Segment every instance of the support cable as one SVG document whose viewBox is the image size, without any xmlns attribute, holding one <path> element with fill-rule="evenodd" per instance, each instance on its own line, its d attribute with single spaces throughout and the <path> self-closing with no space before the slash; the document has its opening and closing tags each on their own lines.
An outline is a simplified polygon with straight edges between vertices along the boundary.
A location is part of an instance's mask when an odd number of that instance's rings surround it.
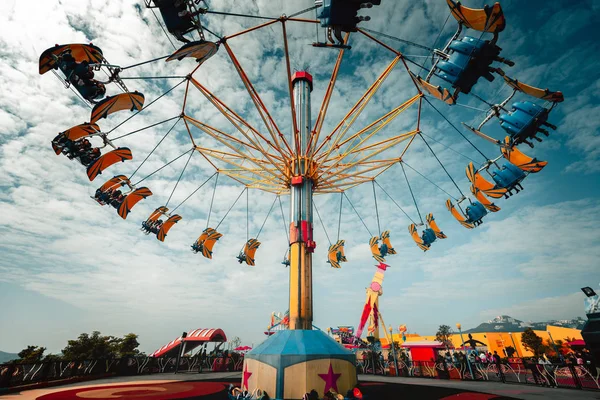
<svg viewBox="0 0 600 400">
<path fill-rule="evenodd" d="M 161 139 L 153 149 L 146 157 L 142 162 L 131 175 L 129 178 L 131 180 L 133 177 L 139 170 L 142 166 L 148 159 L 159 146 L 175 127 L 179 121 L 181 119 L 179 118 L 167 132 Z"/>
<path fill-rule="evenodd" d="M 381 232 L 379 215 L 378 210 L 378 206 L 375 188 L 375 179 L 373 179 L 372 183 L 373 189 L 373 193 L 375 205 L 376 215 L 378 228 L 378 232 Z"/>
<path fill-rule="evenodd" d="M 171 212 L 172 213 L 176 210 L 182 205 L 198 191 L 207 183 L 211 180 L 213 176 L 218 175 L 218 172 L 216 172 L 212 175 L 205 181 L 178 205 L 178 206 L 174 208 Z"/>
<path fill-rule="evenodd" d="M 238 196 L 234 202 L 221 220 L 217 225 L 215 228 L 216 231 L 218 228 L 228 215 L 240 198 L 247 189 L 247 187 L 244 187 L 244 188 L 242 191 Z"/>
<path fill-rule="evenodd" d="M 438 41 L 451 15 L 451 12 L 447 17 L 434 42 L 432 48 L 432 52 L 433 52 Z M 433 62 L 433 54 L 432 56 L 432 64 Z"/>
<path fill-rule="evenodd" d="M 349 198 L 346 194 L 347 193 L 343 192 L 344 195 L 351 206 L 359 218 L 365 228 L 371 237 L 373 237 L 373 236 L 362 218 L 359 214 L 358 212 Z"/>
<path fill-rule="evenodd" d="M 484 157 L 486 161 L 490 159 L 461 132 L 446 116 L 442 113 L 425 97 L 425 101 L 432 107 L 436 110 L 439 115 L 455 130 L 478 152 Z"/>
<path fill-rule="evenodd" d="M 428 138 L 436 143 L 440 144 L 440 145 L 470 161 L 472 161 L 475 163 L 476 161 L 470 157 L 465 155 L 449 146 L 437 140 L 431 136 L 421 132 L 421 136 L 422 135 Z"/>
<path fill-rule="evenodd" d="M 169 165 L 190 152 L 194 150 L 194 148 L 191 148 L 191 149 L 185 152 L 179 156 L 169 162 L 153 172 L 139 181 L 133 184 L 133 186 L 137 186 L 140 183 L 149 178 Z"/>
<path fill-rule="evenodd" d="M 362 27 L 361 29 L 368 32 L 375 34 L 406 44 L 423 49 L 429 51 L 433 52 L 434 49 L 414 42 L 403 39 L 386 34 L 366 28 Z"/>
<path fill-rule="evenodd" d="M 260 235 L 269 217 L 275 204 L 276 203 L 279 196 L 276 196 L 275 200 L 273 202 L 263 223 L 256 236 L 257 241 Z"/>
<path fill-rule="evenodd" d="M 62 79 L 58 73 L 54 70 L 51 70 L 54 74 L 65 86 L 68 85 L 67 87 L 85 104 L 90 108 L 93 108 L 91 104 L 83 98 L 79 92 L 75 89 L 73 88 L 71 84 L 66 84 L 67 80 L 66 79 Z"/>
<path fill-rule="evenodd" d="M 379 183 L 375 181 L 375 182 L 380 188 L 404 214 L 410 221 L 416 225 L 418 225 L 394 199 Z"/>
<path fill-rule="evenodd" d="M 330 247 L 332 244 L 326 229 L 319 212 L 315 202 L 313 200 L 313 205 L 317 214 L 319 220 L 325 233 L 327 239 Z"/>
<path fill-rule="evenodd" d="M 223 37 L 218 35 L 218 34 L 215 33 L 211 30 L 206 27 L 203 27 L 203 30 L 205 30 L 210 33 L 214 36 L 220 40 L 223 40 Z"/>
<path fill-rule="evenodd" d="M 475 98 L 481 101 L 490 107 L 494 107 L 494 104 L 491 103 L 487 101 L 478 95 L 472 92 L 471 92 L 468 94 Z"/>
<path fill-rule="evenodd" d="M 268 20 L 279 20 L 279 17 L 268 17 L 255 15 L 234 13 L 222 12 L 206 10 L 201 13 L 206 14 L 212 14 L 228 16 L 233 16 L 250 18 Z"/>
<path fill-rule="evenodd" d="M 289 228 L 287 224 L 286 225 L 285 215 L 284 213 L 280 195 L 278 195 L 280 208 L 281 209 L 282 219 L 284 225 L 284 229 L 286 233 L 286 236 L 288 244 L 289 244 Z"/>
<path fill-rule="evenodd" d="M 314 9 L 316 11 L 319 7 L 320 9 L 321 5 L 317 5 L 310 7 L 298 12 L 292 14 L 288 16 L 286 16 L 289 20 L 289 18 L 293 18 L 297 16 L 305 13 Z M 316 23 L 315 25 L 317 25 Z"/>
<path fill-rule="evenodd" d="M 167 207 L 181 179 L 194 153 L 192 150 L 188 159 L 185 164 L 179 177 L 165 205 L 165 207 Z"/>
<path fill-rule="evenodd" d="M 132 118 L 139 114 L 141 112 L 145 110 L 161 98 L 168 94 L 169 93 L 180 85 L 188 79 L 186 78 L 168 90 L 157 98 L 129 117 L 106 133 L 107 135 L 109 134 L 128 121 Z"/>
<path fill-rule="evenodd" d="M 128 133 L 112 139 L 110 140 L 114 142 L 114 141 L 131 135 L 139 132 L 156 126 L 172 120 L 174 119 L 181 118 L 179 115 L 174 117 L 173 117 L 151 125 L 145 127 Z"/>
<path fill-rule="evenodd" d="M 449 173 L 445 167 L 439 159 L 433 150 L 423 136 L 419 134 L 421 138 L 425 143 L 438 162 L 442 168 L 446 173 L 457 189 L 463 198 L 464 197 L 465 197 L 464 193 L 462 192 L 460 188 Z"/>
<path fill-rule="evenodd" d="M 425 179 L 430 183 L 436 187 L 450 197 L 456 201 L 460 200 L 458 199 L 443 189 L 431 180 L 421 173 L 404 161 L 401 162 Z"/>
<path fill-rule="evenodd" d="M 422 225 L 424 224 L 423 221 L 420 211 L 417 204 L 416 199 L 413 192 L 409 181 L 403 165 L 401 161 L 400 164 L 407 183 L 408 187 L 414 203 L 416 209 L 420 219 Z"/>
<path fill-rule="evenodd" d="M 174 49 L 175 50 L 177 50 L 177 48 L 173 43 L 169 35 L 165 29 L 162 23 L 156 14 L 153 8 L 150 8 L 154 16 L 157 21 L 163 32 Z"/>
<path fill-rule="evenodd" d="M 121 71 L 139 66 L 146 64 L 164 59 L 169 57 L 171 55 L 167 55 L 165 56 L 164 56 L 156 58 L 146 61 L 135 64 L 125 67 L 120 68 Z"/>
<path fill-rule="evenodd" d="M 246 191 L 247 202 L 246 207 L 246 217 L 247 222 L 246 226 L 247 236 L 247 241 L 250 239 L 249 234 L 249 191 Z"/>
<path fill-rule="evenodd" d="M 174 78 L 181 79 L 185 79 L 188 77 L 184 76 L 139 76 L 135 77 L 121 77 L 118 79 L 125 80 L 143 80 L 162 79 L 176 79 Z"/>
<path fill-rule="evenodd" d="M 340 208 L 338 220 L 337 240 L 338 241 L 339 241 L 341 225 L 342 207 L 343 204 L 344 192 L 341 192 L 340 195 Z"/>
<path fill-rule="evenodd" d="M 219 176 L 219 172 L 217 170 L 216 176 L 213 192 L 209 209 L 209 213 L 208 213 L 206 229 L 208 229 L 210 221 L 211 214 L 216 191 L 217 187 L 218 180 Z"/>
</svg>

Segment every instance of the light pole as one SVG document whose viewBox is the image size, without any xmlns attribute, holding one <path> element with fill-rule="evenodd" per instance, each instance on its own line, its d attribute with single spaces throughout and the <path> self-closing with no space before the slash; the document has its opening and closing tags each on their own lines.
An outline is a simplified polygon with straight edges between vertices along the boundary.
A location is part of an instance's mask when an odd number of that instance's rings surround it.
<svg viewBox="0 0 600 400">
<path fill-rule="evenodd" d="M 548 334 L 554 348 L 556 353 L 557 353 L 557 356 L 560 360 L 562 364 L 563 361 L 563 357 L 556 345 L 555 341 L 554 341 L 550 331 L 547 331 Z"/>
<path fill-rule="evenodd" d="M 461 324 L 457 322 L 456 326 L 459 331 L 461 338 L 462 346 L 466 351 L 466 359 L 470 374 L 471 374 L 471 378 L 474 380 L 475 377 L 473 373 L 469 358 L 469 354 L 468 350 L 466 350 L 465 344 L 461 328 L 462 328 Z"/>
<path fill-rule="evenodd" d="M 395 372 L 395 376 L 398 376 L 398 366 L 396 357 L 396 353 L 394 344 L 393 335 L 393 328 L 390 324 L 389 329 L 391 341 L 391 345 L 394 362 Z"/>
<path fill-rule="evenodd" d="M 519 352 L 513 337 L 512 336 L 512 332 L 509 332 L 509 335 L 513 344 L 513 346 L 515 350 L 516 354 L 517 352 L 517 357 L 521 357 L 523 356 L 519 355 Z"/>
</svg>

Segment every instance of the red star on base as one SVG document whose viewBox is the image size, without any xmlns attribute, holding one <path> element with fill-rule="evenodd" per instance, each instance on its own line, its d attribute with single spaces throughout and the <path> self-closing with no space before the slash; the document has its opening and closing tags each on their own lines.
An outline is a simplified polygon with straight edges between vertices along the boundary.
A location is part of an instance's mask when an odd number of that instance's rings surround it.
<svg viewBox="0 0 600 400">
<path fill-rule="evenodd" d="M 251 372 L 248 372 L 248 368 L 246 364 L 245 370 L 243 373 L 243 381 L 242 388 L 248 390 L 249 390 L 248 386 L 248 382 L 252 374 Z"/>
<path fill-rule="evenodd" d="M 324 380 L 325 382 L 325 386 L 324 393 L 327 393 L 332 387 L 337 393 L 338 391 L 337 384 L 337 380 L 339 379 L 342 374 L 340 373 L 338 374 L 334 373 L 331 362 L 330 361 L 329 369 L 327 374 L 318 374 L 320 378 Z"/>
</svg>

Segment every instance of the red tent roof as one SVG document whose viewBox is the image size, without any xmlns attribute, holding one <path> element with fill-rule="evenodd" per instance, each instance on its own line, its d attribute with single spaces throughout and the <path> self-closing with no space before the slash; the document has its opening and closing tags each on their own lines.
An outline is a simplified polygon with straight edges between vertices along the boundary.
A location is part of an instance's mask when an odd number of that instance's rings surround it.
<svg viewBox="0 0 600 400">
<path fill-rule="evenodd" d="M 183 340 L 186 344 L 185 348 L 186 353 L 207 342 L 226 342 L 227 340 L 225 333 L 222 329 L 207 329 L 199 328 L 191 331 L 187 333 L 187 337 Z M 177 349 L 183 338 L 179 337 L 163 346 L 148 356 L 151 357 L 173 356 L 177 353 Z"/>
<path fill-rule="evenodd" d="M 571 346 L 584 346 L 586 345 L 585 341 L 580 339 L 581 340 L 574 340 L 567 343 Z"/>
</svg>

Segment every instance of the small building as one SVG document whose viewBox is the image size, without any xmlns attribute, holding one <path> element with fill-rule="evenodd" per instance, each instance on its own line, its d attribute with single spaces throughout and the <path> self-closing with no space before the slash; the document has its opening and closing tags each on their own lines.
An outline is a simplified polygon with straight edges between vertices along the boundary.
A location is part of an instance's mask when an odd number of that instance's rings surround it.
<svg viewBox="0 0 600 400">
<path fill-rule="evenodd" d="M 187 332 L 186 338 L 178 337 L 149 355 L 149 357 L 176 357 L 179 348 L 182 350 L 181 356 L 182 355 L 193 350 L 199 346 L 211 342 L 219 343 L 228 341 L 223 329 L 204 329 L 200 328 Z M 181 343 L 183 343 L 183 349 L 180 347 Z"/>
<path fill-rule="evenodd" d="M 413 362 L 435 362 L 438 356 L 440 350 L 444 350 L 446 347 L 443 342 L 426 340 L 422 340 L 420 341 L 414 341 L 406 342 L 401 345 L 402 348 L 408 349 L 410 353 L 410 357 Z"/>
</svg>

